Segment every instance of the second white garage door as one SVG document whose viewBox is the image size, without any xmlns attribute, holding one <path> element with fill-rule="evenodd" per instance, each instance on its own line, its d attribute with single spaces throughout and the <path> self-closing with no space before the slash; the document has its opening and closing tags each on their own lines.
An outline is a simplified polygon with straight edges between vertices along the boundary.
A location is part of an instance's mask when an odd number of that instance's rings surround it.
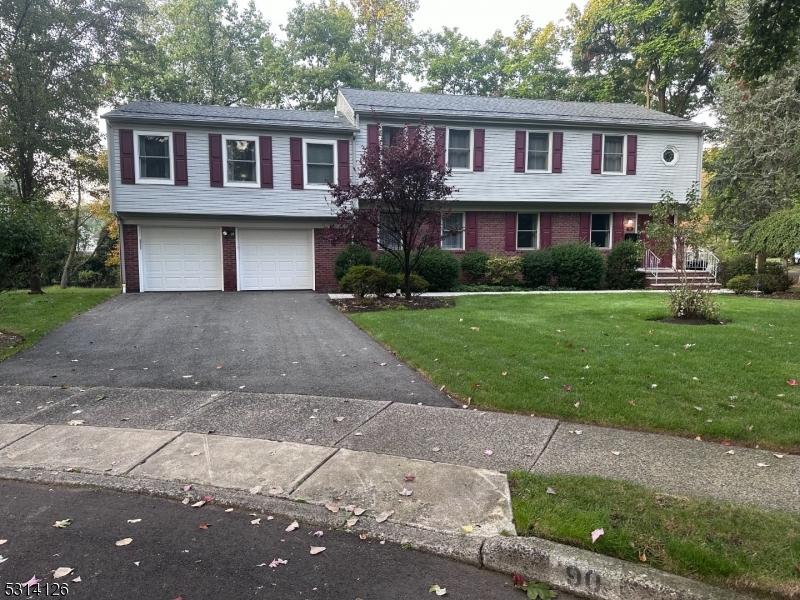
<svg viewBox="0 0 800 600">
<path fill-rule="evenodd" d="M 261 230 L 239 229 L 237 233 L 238 243 L 239 290 L 290 290 L 313 289 L 313 259 L 312 230 Z"/>
</svg>

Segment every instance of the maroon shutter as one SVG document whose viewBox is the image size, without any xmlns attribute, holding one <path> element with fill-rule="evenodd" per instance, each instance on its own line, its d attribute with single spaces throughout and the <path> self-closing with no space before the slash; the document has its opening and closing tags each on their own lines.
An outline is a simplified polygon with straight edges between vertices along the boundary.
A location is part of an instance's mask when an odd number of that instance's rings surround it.
<svg viewBox="0 0 800 600">
<path fill-rule="evenodd" d="M 515 251 L 517 242 L 517 212 L 506 212 L 505 229 L 505 251 Z"/>
<path fill-rule="evenodd" d="M 273 168 L 272 145 L 272 136 L 260 136 L 259 139 L 260 169 L 261 188 L 273 188 Z"/>
<path fill-rule="evenodd" d="M 612 241 L 612 245 L 623 241 L 625 232 L 624 231 L 624 217 L 623 213 L 618 212 L 613 214 Z"/>
<path fill-rule="evenodd" d="M 188 186 L 188 170 L 187 153 L 186 132 L 173 132 L 174 169 L 174 184 L 180 186 Z"/>
<path fill-rule="evenodd" d="M 636 135 L 627 135 L 627 175 L 636 175 L 637 150 L 637 143 L 638 139 Z"/>
<path fill-rule="evenodd" d="M 289 139 L 290 145 L 290 157 L 291 179 L 291 189 L 304 189 L 303 164 L 303 156 L 302 139 L 293 137 Z"/>
<path fill-rule="evenodd" d="M 378 124 L 367 124 L 367 145 L 368 149 L 379 148 L 379 128 Z"/>
<path fill-rule="evenodd" d="M 539 237 L 539 247 L 542 248 L 550 247 L 552 244 L 552 213 L 542 212 L 539 216 L 539 226 L 540 230 Z"/>
<path fill-rule="evenodd" d="M 435 127 L 435 145 L 437 153 L 437 163 L 440 167 L 444 167 L 446 163 L 446 150 L 445 146 L 446 142 L 446 128 L 439 127 Z"/>
<path fill-rule="evenodd" d="M 515 140 L 515 153 L 514 172 L 521 173 L 525 172 L 525 166 L 526 139 L 527 135 L 526 131 L 516 131 Z"/>
<path fill-rule="evenodd" d="M 349 140 L 337 140 L 337 147 L 338 171 L 338 185 L 349 185 L 350 181 L 350 161 Z"/>
<path fill-rule="evenodd" d="M 210 187 L 223 187 L 222 143 L 221 134 L 209 134 L 209 152 L 210 174 Z"/>
<path fill-rule="evenodd" d="M 466 233 L 465 246 L 466 250 L 469 250 L 477 248 L 477 212 L 469 211 L 465 213 L 466 227 Z"/>
<path fill-rule="evenodd" d="M 369 227 L 368 225 L 367 230 L 368 235 L 365 244 L 372 252 L 378 250 L 377 238 L 378 234 L 378 227 Z"/>
<path fill-rule="evenodd" d="M 582 212 L 580 215 L 580 232 L 579 234 L 581 242 L 589 242 L 590 238 L 591 228 L 591 213 L 586 212 Z"/>
<path fill-rule="evenodd" d="M 485 129 L 474 129 L 474 152 L 473 171 L 480 172 L 484 171 L 484 158 L 485 136 Z"/>
<path fill-rule="evenodd" d="M 563 132 L 553 132 L 552 136 L 553 140 L 552 173 L 562 173 L 563 142 Z"/>
<path fill-rule="evenodd" d="M 602 152 L 603 138 L 602 134 L 592 134 L 592 146 L 591 169 L 591 174 L 602 174 Z"/>
<path fill-rule="evenodd" d="M 121 184 L 135 184 L 134 151 L 133 131 L 123 129 L 119 130 Z"/>
</svg>

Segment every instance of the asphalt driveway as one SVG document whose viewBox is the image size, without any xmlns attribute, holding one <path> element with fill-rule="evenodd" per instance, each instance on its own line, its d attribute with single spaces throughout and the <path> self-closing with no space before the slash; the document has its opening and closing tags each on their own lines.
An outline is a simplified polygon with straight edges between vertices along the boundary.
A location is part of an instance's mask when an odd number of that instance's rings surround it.
<svg viewBox="0 0 800 600">
<path fill-rule="evenodd" d="M 308 292 L 245 292 L 239 293 L 199 292 L 130 294 L 114 297 L 44 337 L 37 345 L 0 363 L 0 385 L 96 386 L 285 393 L 454 406 L 452 401 L 358 328 L 329 304 L 327 296 Z"/>
</svg>

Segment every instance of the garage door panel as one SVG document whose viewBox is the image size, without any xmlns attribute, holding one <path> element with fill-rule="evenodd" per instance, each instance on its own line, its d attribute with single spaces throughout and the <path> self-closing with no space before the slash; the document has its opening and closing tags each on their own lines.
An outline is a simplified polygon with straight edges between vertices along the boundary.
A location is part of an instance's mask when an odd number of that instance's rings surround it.
<svg viewBox="0 0 800 600">
<path fill-rule="evenodd" d="M 222 277 L 221 250 L 221 231 L 217 228 L 194 228 L 140 227 L 142 241 L 143 287 L 144 291 L 191 291 L 220 290 Z"/>
<path fill-rule="evenodd" d="M 239 276 L 240 290 L 313 289 L 312 269 L 312 236 L 310 230 L 252 230 L 240 229 L 238 233 L 239 249 Z"/>
</svg>

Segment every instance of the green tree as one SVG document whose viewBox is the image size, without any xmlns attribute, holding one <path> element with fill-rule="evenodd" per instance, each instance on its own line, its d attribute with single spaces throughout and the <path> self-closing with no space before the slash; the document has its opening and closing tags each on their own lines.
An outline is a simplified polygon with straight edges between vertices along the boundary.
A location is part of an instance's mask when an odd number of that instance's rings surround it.
<svg viewBox="0 0 800 600">
<path fill-rule="evenodd" d="M 762 220 L 755 223 L 746 229 L 740 241 L 740 247 L 744 250 L 790 260 L 800 248 L 800 205 L 795 207 L 774 212 Z"/>
<path fill-rule="evenodd" d="M 506 40 L 507 56 L 502 68 L 506 79 L 506 95 L 520 98 L 565 100 L 570 98 L 571 75 L 569 69 L 560 64 L 560 55 L 566 48 L 566 39 L 554 23 L 549 23 L 542 28 L 537 28 L 529 18 L 524 16 L 517 22 L 514 34 Z"/>
</svg>

